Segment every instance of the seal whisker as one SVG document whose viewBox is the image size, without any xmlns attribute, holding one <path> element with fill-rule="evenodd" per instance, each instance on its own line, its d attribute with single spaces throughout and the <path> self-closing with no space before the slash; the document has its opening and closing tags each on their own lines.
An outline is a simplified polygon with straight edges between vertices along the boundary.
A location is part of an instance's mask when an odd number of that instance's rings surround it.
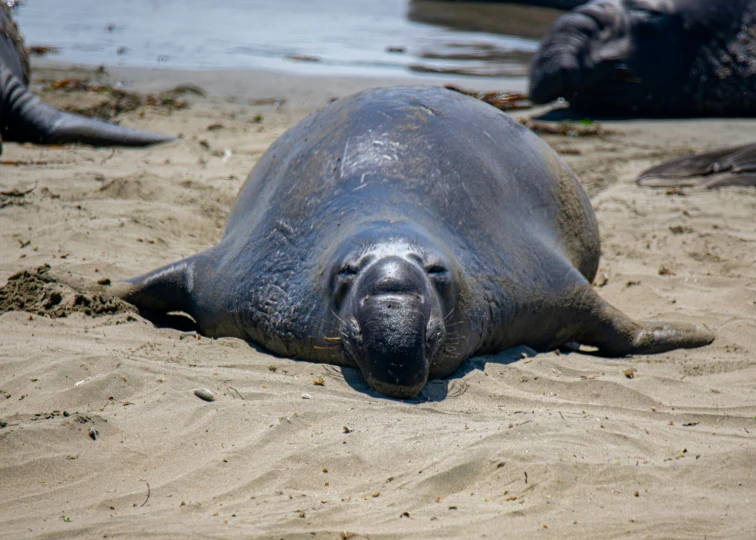
<svg viewBox="0 0 756 540">
<path fill-rule="evenodd" d="M 346 326 L 346 322 L 344 320 L 339 317 L 333 309 L 330 309 L 331 313 L 344 325 Z"/>
</svg>

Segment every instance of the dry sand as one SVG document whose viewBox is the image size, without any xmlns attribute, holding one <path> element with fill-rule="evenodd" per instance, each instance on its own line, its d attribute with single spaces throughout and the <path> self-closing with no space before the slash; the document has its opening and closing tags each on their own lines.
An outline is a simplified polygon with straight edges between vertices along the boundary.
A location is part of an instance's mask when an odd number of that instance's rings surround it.
<svg viewBox="0 0 756 540">
<path fill-rule="evenodd" d="M 470 360 L 450 379 L 430 382 L 417 401 L 387 400 L 369 390 L 356 371 L 274 357 L 236 339 L 212 339 L 155 326 L 120 306 L 97 318 L 78 311 L 55 319 L 17 310 L 0 317 L 0 537 L 34 537 L 487 538 L 754 538 L 756 520 L 756 190 L 739 188 L 678 194 L 636 187 L 635 174 L 657 161 L 692 150 L 754 140 L 756 120 L 608 122 L 613 133 L 599 138 L 546 137 L 580 176 L 595 205 L 602 232 L 601 295 L 631 316 L 706 324 L 718 334 L 714 345 L 696 350 L 610 360 L 575 354 L 545 353 L 522 358 L 523 348 Z M 144 107 L 119 118 L 127 126 L 184 134 L 182 141 L 141 151 L 5 144 L 3 160 L 20 164 L 0 166 L 0 192 L 34 190 L 23 196 L 0 195 L 0 284 L 21 270 L 45 266 L 94 279 L 123 279 L 205 249 L 220 238 L 229 206 L 252 165 L 273 140 L 307 112 L 296 106 L 249 105 L 247 98 L 230 99 L 193 97 L 190 109 L 171 112 Z M 320 98 L 347 93 L 343 85 L 320 86 Z M 192 394 L 200 386 L 214 391 L 217 399 L 209 404 Z M 287 85 L 278 96 L 296 102 L 297 85 Z M 62 304 L 76 300 L 61 289 Z M 634 367 L 633 379 L 622 372 Z"/>
</svg>

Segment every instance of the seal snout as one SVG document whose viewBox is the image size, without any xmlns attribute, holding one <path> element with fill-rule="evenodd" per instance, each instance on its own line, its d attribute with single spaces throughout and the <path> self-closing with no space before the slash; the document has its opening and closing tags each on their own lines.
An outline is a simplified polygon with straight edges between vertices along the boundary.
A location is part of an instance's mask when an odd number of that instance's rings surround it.
<svg viewBox="0 0 756 540">
<path fill-rule="evenodd" d="M 357 313 L 356 318 L 362 335 L 363 355 L 358 361 L 364 376 L 374 389 L 393 397 L 412 397 L 420 391 L 427 381 L 429 370 L 429 362 L 425 353 L 426 331 L 428 315 L 418 297 L 406 295 L 382 295 L 369 298 Z"/>
<path fill-rule="evenodd" d="M 360 337 L 359 346 L 355 348 L 355 360 L 369 384 L 376 390 L 391 397 L 402 398 L 413 397 L 419 393 L 427 381 L 430 369 L 430 360 L 437 349 L 438 333 L 437 324 L 431 322 L 435 302 L 429 279 L 419 265 L 400 257 L 390 256 L 377 261 L 366 269 L 354 285 L 354 301 L 351 316 Z"/>
</svg>

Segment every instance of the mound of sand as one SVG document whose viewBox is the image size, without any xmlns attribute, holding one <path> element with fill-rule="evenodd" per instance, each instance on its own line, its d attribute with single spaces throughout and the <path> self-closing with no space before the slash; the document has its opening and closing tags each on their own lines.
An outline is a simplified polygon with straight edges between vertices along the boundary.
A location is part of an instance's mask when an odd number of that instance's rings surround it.
<svg viewBox="0 0 756 540">
<path fill-rule="evenodd" d="M 21 311 L 53 318 L 66 317 L 73 313 L 83 313 L 90 316 L 112 315 L 122 313 L 137 313 L 136 308 L 126 302 L 99 294 L 92 295 L 77 291 L 66 285 L 57 282 L 50 274 L 50 265 L 43 265 L 34 270 L 23 270 L 9 277 L 6 284 L 0 288 L 0 314 L 12 311 Z M 102 283 L 107 284 L 111 281 L 107 280 Z"/>
</svg>

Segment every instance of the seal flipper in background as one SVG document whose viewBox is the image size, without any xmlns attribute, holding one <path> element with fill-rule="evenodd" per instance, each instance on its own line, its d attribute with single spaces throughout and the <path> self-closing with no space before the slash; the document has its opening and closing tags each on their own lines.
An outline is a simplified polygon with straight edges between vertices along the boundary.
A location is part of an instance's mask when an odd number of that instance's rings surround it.
<svg viewBox="0 0 756 540">
<path fill-rule="evenodd" d="M 619 357 L 640 354 L 657 354 L 680 348 L 695 348 L 710 344 L 715 338 L 714 334 L 704 328 L 679 323 L 634 321 L 604 300 L 587 284 L 577 292 L 576 296 L 577 312 L 575 318 L 582 330 L 574 341 L 580 344 L 598 347 L 596 355 L 606 357 Z"/>
<path fill-rule="evenodd" d="M 29 142 L 39 144 L 49 144 L 80 143 L 96 146 L 144 146 L 176 140 L 175 136 L 136 130 L 110 123 L 74 114 L 59 111 L 33 94 L 28 89 L 9 69 L 0 64 L 0 132 L 4 141 Z"/>
<path fill-rule="evenodd" d="M 0 138 L 5 141 L 26 142 L 41 144 L 83 143 L 95 146 L 143 146 L 175 140 L 175 136 L 130 129 L 118 125 L 57 110 L 32 94 L 27 87 L 29 80 L 28 56 L 20 33 L 6 2 L 0 2 Z"/>
<path fill-rule="evenodd" d="M 641 173 L 636 181 L 638 185 L 652 187 L 681 187 L 694 186 L 706 189 L 715 189 L 728 186 L 756 186 L 756 142 L 744 145 L 723 148 L 704 153 L 687 156 L 666 162 L 651 168 Z"/>
</svg>

